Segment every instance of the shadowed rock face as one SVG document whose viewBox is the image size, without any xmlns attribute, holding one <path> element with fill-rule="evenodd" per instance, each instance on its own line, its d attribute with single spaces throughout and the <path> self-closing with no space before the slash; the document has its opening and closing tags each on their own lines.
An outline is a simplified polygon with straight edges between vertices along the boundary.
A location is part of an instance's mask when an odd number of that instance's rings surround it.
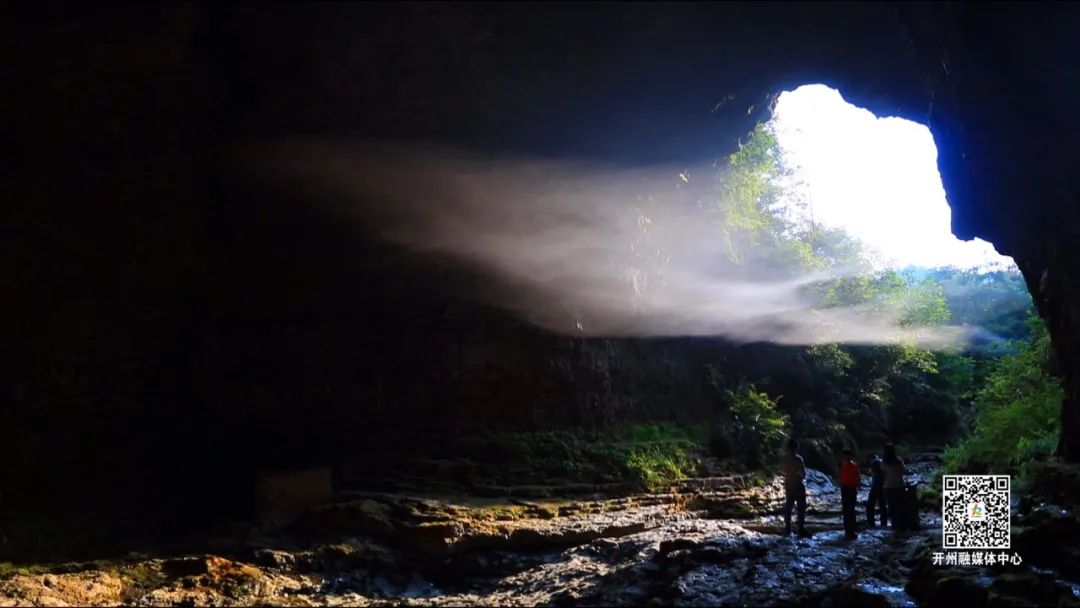
<svg viewBox="0 0 1080 608">
<path fill-rule="evenodd" d="M 249 469 L 319 464 L 478 428 L 597 423 L 707 404 L 691 367 L 696 343 L 568 340 L 544 334 L 502 314 L 463 303 L 445 285 L 484 286 L 486 280 L 439 261 L 403 253 L 366 238 L 366 229 L 242 175 L 221 159 L 225 146 L 283 136 L 330 135 L 443 143 L 476 151 L 590 159 L 633 165 L 722 156 L 767 113 L 775 93 L 816 81 L 838 88 L 856 106 L 929 124 L 939 148 L 939 164 L 959 237 L 983 237 L 1016 259 L 1049 326 L 1070 386 L 1063 409 L 1062 452 L 1080 459 L 1080 352 L 1080 265 L 1077 254 L 1077 137 L 1076 6 L 815 4 L 608 5 L 324 5 L 133 7 L 104 11 L 54 6 L 9 8 L 0 45 L 13 60 L 1 105 L 13 151 L 0 168 L 4 190 L 2 295 L 11 310 L 0 375 L 8 407 L 0 415 L 7 508 L 47 504 L 58 510 L 168 504 L 178 519 L 223 507 L 208 496 L 243 505 Z"/>
</svg>

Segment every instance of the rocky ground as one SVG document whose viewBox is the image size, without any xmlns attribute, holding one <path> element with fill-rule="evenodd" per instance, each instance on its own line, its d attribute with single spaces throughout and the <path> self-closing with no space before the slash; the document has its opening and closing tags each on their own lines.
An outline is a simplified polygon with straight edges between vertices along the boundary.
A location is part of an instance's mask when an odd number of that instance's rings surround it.
<svg viewBox="0 0 1080 608">
<path fill-rule="evenodd" d="M 1065 553 L 1043 567 L 946 568 L 930 564 L 930 552 L 941 546 L 939 520 L 933 512 L 923 512 L 923 531 L 898 535 L 887 529 L 864 529 L 855 541 L 844 540 L 840 523 L 838 490 L 825 475 L 811 470 L 808 481 L 810 538 L 781 536 L 779 479 L 756 485 L 747 477 L 729 476 L 687 480 L 668 493 L 603 500 L 536 501 L 419 497 L 388 493 L 355 494 L 309 512 L 287 531 L 254 530 L 217 543 L 215 553 L 159 557 L 133 556 L 123 562 L 64 564 L 39 573 L 19 573 L 0 582 L 0 605 L 320 605 L 335 606 L 406 605 L 608 605 L 612 604 L 870 606 L 942 605 L 957 601 L 973 605 L 1080 605 L 1072 588 L 1060 575 L 1071 563 Z M 1029 508 L 1018 539 L 1034 552 L 1040 539 L 1060 539 L 1076 532 L 1071 512 L 1044 505 Z M 913 464 L 916 480 L 925 482 L 935 465 L 931 458 Z"/>
</svg>

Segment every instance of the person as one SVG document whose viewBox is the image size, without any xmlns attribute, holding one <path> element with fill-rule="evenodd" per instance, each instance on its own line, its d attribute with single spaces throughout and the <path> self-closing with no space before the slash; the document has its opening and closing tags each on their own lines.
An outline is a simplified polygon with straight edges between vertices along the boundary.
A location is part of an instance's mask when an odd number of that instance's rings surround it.
<svg viewBox="0 0 1080 608">
<path fill-rule="evenodd" d="M 893 529 L 898 530 L 902 529 L 901 516 L 904 489 L 904 478 L 905 470 L 903 461 L 897 456 L 895 446 L 891 444 L 887 444 L 884 449 L 884 457 L 882 466 L 883 476 L 883 487 Z"/>
<path fill-rule="evenodd" d="M 805 528 L 806 498 L 806 492 L 804 480 L 806 474 L 804 460 L 798 452 L 799 446 L 797 441 L 793 438 L 788 441 L 785 454 L 781 462 L 781 468 L 784 480 L 785 503 L 784 507 L 785 535 L 791 535 L 791 519 L 793 507 L 797 506 L 797 513 L 798 535 L 802 537 L 810 536 Z"/>
<path fill-rule="evenodd" d="M 854 452 L 846 447 L 842 452 L 843 458 L 840 468 L 840 486 L 843 521 L 846 538 L 852 539 L 857 537 L 856 524 L 856 506 L 858 489 L 861 481 L 859 468 L 854 459 Z"/>
<path fill-rule="evenodd" d="M 875 454 L 872 456 L 870 467 L 872 475 L 871 484 L 866 505 L 866 511 L 868 527 L 875 527 L 876 523 L 875 519 L 876 511 L 880 513 L 880 523 L 881 527 L 886 527 L 888 522 L 888 509 L 883 487 L 884 477 L 881 458 Z"/>
</svg>

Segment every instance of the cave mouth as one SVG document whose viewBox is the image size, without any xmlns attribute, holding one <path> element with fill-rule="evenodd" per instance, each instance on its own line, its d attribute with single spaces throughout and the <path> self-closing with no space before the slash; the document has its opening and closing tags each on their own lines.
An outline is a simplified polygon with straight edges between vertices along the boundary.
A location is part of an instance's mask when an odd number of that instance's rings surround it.
<svg viewBox="0 0 1080 608">
<path fill-rule="evenodd" d="M 846 101 L 840 91 L 821 84 L 807 84 L 779 94 L 770 123 L 792 169 L 791 179 L 813 221 L 843 229 L 868 245 L 877 265 L 893 267 L 950 267 L 1017 271 L 1013 260 L 998 253 L 991 244 L 977 238 L 964 242 L 953 235 L 950 228 L 950 211 L 937 165 L 937 150 L 931 133 L 927 126 L 897 117 L 879 117 Z"/>
</svg>

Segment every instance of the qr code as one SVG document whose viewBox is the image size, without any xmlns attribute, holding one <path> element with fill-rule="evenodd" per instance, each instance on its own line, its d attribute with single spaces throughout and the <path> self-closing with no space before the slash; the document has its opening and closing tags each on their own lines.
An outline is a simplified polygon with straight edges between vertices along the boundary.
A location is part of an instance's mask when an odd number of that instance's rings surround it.
<svg viewBox="0 0 1080 608">
<path fill-rule="evenodd" d="M 942 510 L 943 547 L 947 549 L 1009 549 L 1011 544 L 1010 531 L 1010 477 L 1006 475 L 947 475 L 943 477 Z"/>
</svg>

